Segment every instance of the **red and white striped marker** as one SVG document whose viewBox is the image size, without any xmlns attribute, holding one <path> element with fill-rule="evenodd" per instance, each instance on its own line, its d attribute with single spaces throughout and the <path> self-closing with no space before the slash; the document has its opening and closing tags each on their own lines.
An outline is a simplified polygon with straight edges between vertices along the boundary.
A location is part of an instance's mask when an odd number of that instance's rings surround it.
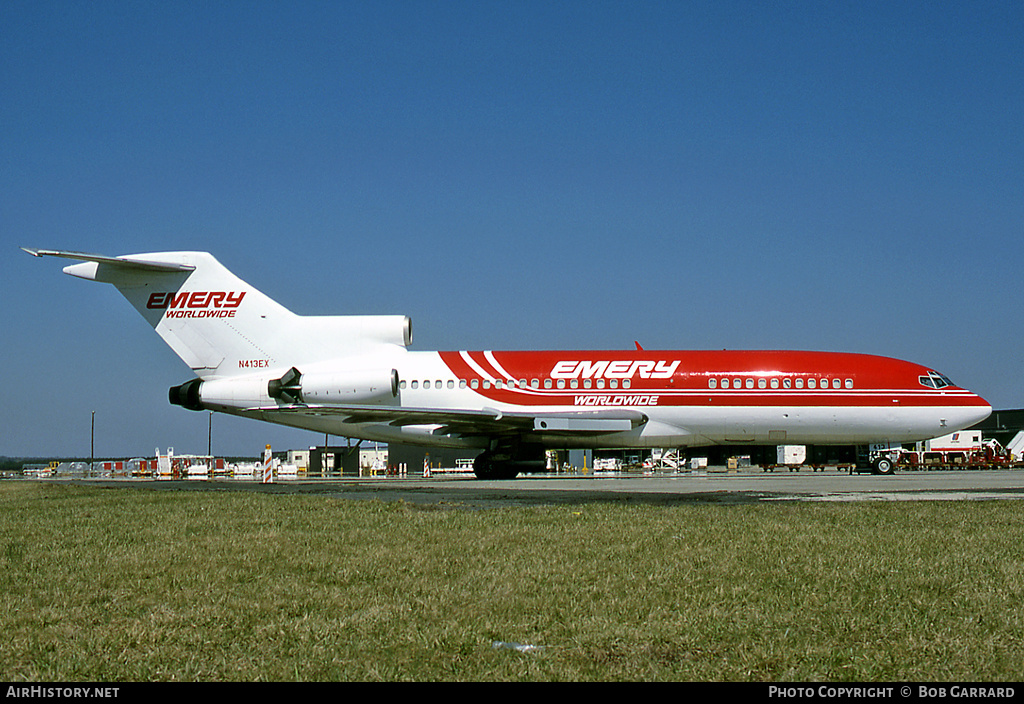
<svg viewBox="0 0 1024 704">
<path fill-rule="evenodd" d="M 272 453 L 270 444 L 267 444 L 265 448 L 263 463 L 263 476 L 262 483 L 273 483 Z"/>
</svg>

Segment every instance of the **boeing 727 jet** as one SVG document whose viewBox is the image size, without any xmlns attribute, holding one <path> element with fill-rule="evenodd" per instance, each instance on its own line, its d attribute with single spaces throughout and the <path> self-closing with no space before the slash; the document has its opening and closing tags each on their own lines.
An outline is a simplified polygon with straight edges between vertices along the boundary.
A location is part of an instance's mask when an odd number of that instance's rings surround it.
<svg viewBox="0 0 1024 704">
<path fill-rule="evenodd" d="M 115 285 L 197 377 L 169 389 L 170 402 L 191 410 L 210 410 L 349 438 L 480 450 L 474 465 L 478 478 L 508 478 L 544 467 L 545 449 L 683 448 L 696 446 L 809 444 L 858 445 L 913 442 L 941 436 L 973 425 L 991 414 L 990 404 L 929 367 L 885 357 L 850 353 L 793 351 L 650 351 L 639 348 L 626 351 L 411 351 L 411 321 L 405 316 L 304 316 L 293 313 L 231 273 L 207 252 L 166 252 L 113 257 L 54 250 L 26 249 L 31 254 L 81 261 L 63 268 L 71 276 Z M 884 457 L 875 465 L 876 472 L 891 473 L 893 464 Z"/>
</svg>

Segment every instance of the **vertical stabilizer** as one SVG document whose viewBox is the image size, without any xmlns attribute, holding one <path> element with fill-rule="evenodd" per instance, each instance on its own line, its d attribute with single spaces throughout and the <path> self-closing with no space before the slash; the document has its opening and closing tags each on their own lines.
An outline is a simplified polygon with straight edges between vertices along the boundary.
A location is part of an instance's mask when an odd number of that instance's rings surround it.
<svg viewBox="0 0 1024 704">
<path fill-rule="evenodd" d="M 78 278 L 113 284 L 152 326 L 177 355 L 202 378 L 238 376 L 266 371 L 281 373 L 291 367 L 356 355 L 373 356 L 385 347 L 389 349 L 404 348 L 411 342 L 411 322 L 404 316 L 298 316 L 230 272 L 211 255 L 204 252 L 165 252 L 112 257 L 65 251 L 25 249 L 35 256 L 53 256 L 82 261 L 64 268 L 65 273 Z"/>
<path fill-rule="evenodd" d="M 258 341 L 273 338 L 273 330 L 290 328 L 295 315 L 233 274 L 207 252 L 168 252 L 110 257 L 52 250 L 25 250 L 36 256 L 55 256 L 83 261 L 64 268 L 65 273 L 79 278 L 113 284 L 152 326 L 177 355 L 201 377 L 231 375 L 249 373 L 253 368 L 270 367 L 286 363 L 276 358 L 285 351 L 281 344 L 261 345 Z"/>
</svg>

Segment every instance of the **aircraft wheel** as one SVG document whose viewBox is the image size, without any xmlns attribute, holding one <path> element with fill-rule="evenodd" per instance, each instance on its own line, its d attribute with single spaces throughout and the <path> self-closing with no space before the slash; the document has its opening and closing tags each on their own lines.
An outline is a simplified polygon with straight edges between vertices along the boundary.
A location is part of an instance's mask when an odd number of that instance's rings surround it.
<svg viewBox="0 0 1024 704">
<path fill-rule="evenodd" d="M 513 479 L 520 473 L 513 462 L 502 462 L 494 460 L 491 452 L 487 451 L 477 457 L 474 461 L 474 473 L 478 479 L 485 480 L 498 480 Z"/>
<path fill-rule="evenodd" d="M 890 475 L 894 473 L 895 467 L 891 459 L 887 457 L 880 457 L 873 462 L 874 473 L 881 475 Z"/>
</svg>

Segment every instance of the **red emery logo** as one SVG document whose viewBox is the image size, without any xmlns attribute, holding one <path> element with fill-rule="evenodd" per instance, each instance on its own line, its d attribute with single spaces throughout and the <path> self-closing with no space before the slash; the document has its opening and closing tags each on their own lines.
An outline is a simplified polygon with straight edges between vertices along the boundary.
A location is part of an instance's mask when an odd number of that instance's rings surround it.
<svg viewBox="0 0 1024 704">
<path fill-rule="evenodd" d="M 679 360 L 671 361 L 638 360 L 590 361 L 566 360 L 557 362 L 551 371 L 550 376 L 557 379 L 593 378 L 620 379 L 629 379 L 638 374 L 642 379 L 670 379 L 680 364 Z"/>
<path fill-rule="evenodd" d="M 154 292 L 147 301 L 147 309 L 167 309 L 166 317 L 197 318 L 220 317 L 233 317 L 246 292 L 200 291 L 181 291 L 177 292 Z"/>
</svg>

